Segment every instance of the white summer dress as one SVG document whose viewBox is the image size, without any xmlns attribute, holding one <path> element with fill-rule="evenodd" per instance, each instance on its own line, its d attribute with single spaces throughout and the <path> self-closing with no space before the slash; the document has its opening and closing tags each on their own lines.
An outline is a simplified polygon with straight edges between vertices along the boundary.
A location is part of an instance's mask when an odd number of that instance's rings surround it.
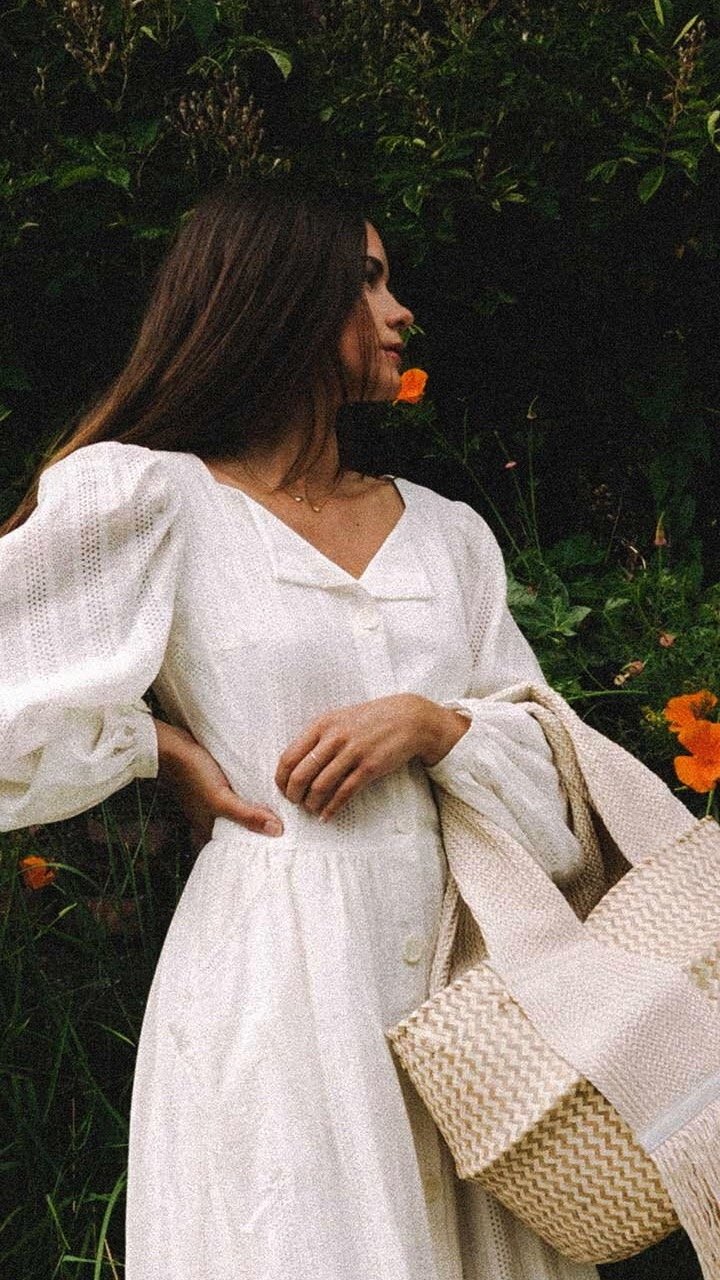
<svg viewBox="0 0 720 1280">
<path fill-rule="evenodd" d="M 562 1259 L 474 1184 L 460 1183 L 437 1131 L 396 1066 L 383 1031 L 425 999 L 446 870 L 429 776 L 511 826 L 554 875 L 578 858 L 547 746 L 538 725 L 513 705 L 483 704 L 484 695 L 520 680 L 541 678 L 536 661 L 507 611 L 502 556 L 486 524 L 471 508 L 406 480 L 397 480 L 405 511 L 357 581 L 241 490 L 217 481 L 197 455 L 105 441 L 83 447 L 42 474 L 38 506 L 26 523 L 0 540 L 0 827 L 5 830 L 75 816 L 136 778 L 157 776 L 157 739 L 144 694 L 152 686 L 169 721 L 187 728 L 214 756 L 237 793 L 278 811 L 286 827 L 280 839 L 254 834 L 221 817 L 196 860 L 169 929 L 150 991 L 138 1050 L 130 1122 L 126 1280 L 597 1280 L 597 1270 Z M 325 825 L 284 799 L 273 782 L 278 756 L 324 710 L 409 690 L 468 712 L 471 727 L 439 765 L 427 771 L 417 761 L 368 787 Z"/>
</svg>

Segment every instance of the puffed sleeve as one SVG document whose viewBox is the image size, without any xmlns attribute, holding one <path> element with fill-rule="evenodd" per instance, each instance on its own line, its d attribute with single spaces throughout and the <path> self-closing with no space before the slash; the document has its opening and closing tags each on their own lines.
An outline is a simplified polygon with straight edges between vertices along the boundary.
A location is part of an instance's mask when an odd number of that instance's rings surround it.
<svg viewBox="0 0 720 1280">
<path fill-rule="evenodd" d="M 444 703 L 468 716 L 471 725 L 448 754 L 427 771 L 433 780 L 509 831 L 539 861 L 557 883 L 570 881 L 582 865 L 582 849 L 569 827 L 567 804 L 562 792 L 549 745 L 538 723 L 519 705 L 490 697 L 499 691 L 520 683 L 546 684 L 539 663 L 511 615 L 507 603 L 507 579 L 501 551 L 486 522 L 467 505 L 457 504 L 464 514 L 463 547 L 471 565 L 467 576 L 467 606 L 473 662 L 471 679 L 464 697 Z"/>
<path fill-rule="evenodd" d="M 135 778 L 158 775 L 157 737 L 149 706 L 141 699 L 160 669 L 167 644 L 182 553 L 181 504 L 161 457 L 152 449 L 110 441 L 83 446 L 42 473 L 37 506 L 26 522 L 0 540 L 0 831 L 69 818 L 93 806 Z"/>
</svg>

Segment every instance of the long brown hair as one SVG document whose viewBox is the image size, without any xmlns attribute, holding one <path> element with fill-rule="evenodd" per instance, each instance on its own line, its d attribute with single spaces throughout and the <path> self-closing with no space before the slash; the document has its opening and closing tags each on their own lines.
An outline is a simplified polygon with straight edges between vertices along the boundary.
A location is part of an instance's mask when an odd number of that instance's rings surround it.
<svg viewBox="0 0 720 1280">
<path fill-rule="evenodd" d="M 0 536 L 25 522 L 37 504 L 37 486 L 43 470 L 75 450 L 96 441 L 116 440 L 158 449 L 191 452 L 203 458 L 233 459 L 260 442 L 271 445 L 282 437 L 292 413 L 310 411 L 304 442 L 285 478 L 286 484 L 302 472 L 320 421 L 320 406 L 329 398 L 348 404 L 348 388 L 338 349 L 341 330 L 354 312 L 363 374 L 358 398 L 364 399 L 376 374 L 378 341 L 363 292 L 367 243 L 365 220 L 356 201 L 337 192 L 309 190 L 289 175 L 226 183 L 210 191 L 191 210 L 157 270 L 139 333 L 124 368 L 88 409 L 47 450 L 20 505 L 0 528 Z"/>
</svg>

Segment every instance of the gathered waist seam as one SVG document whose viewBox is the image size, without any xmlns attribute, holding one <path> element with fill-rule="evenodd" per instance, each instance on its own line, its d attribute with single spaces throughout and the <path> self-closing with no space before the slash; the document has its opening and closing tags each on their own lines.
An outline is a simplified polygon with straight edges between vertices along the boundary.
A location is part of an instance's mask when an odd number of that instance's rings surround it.
<svg viewBox="0 0 720 1280">
<path fill-rule="evenodd" d="M 394 827 L 376 828 L 363 833 L 360 829 L 354 838 L 348 839 L 347 834 L 332 830 L 331 823 L 321 831 L 316 839 L 311 832 L 294 830 L 275 837 L 253 832 L 228 818 L 218 817 L 214 822 L 211 841 L 254 849 L 265 848 L 279 853 L 300 850 L 330 851 L 337 853 L 351 853 L 355 850 L 360 853 L 375 849 L 379 851 L 416 845 L 420 842 L 436 843 L 440 838 L 439 824 L 428 821 L 418 821 L 399 833 Z"/>
</svg>

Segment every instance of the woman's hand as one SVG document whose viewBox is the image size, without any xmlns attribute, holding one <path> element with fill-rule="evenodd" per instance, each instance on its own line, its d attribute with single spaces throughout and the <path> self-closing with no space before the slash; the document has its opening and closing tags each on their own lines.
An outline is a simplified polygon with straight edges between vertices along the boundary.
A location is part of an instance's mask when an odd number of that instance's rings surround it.
<svg viewBox="0 0 720 1280">
<path fill-rule="evenodd" d="M 158 741 L 159 772 L 158 777 L 172 788 L 190 825 L 193 839 L 198 849 L 210 840 L 214 819 L 218 816 L 226 816 L 252 831 L 275 836 L 282 834 L 282 822 L 272 811 L 263 806 L 249 804 L 236 795 L 213 756 L 185 730 L 154 718 Z"/>
<path fill-rule="evenodd" d="M 330 818 L 358 791 L 417 757 L 427 766 L 433 766 L 450 750 L 469 727 L 469 718 L 416 694 L 396 694 L 328 712 L 313 722 L 281 755 L 275 777 L 276 783 L 287 799 L 318 815 L 322 822 Z"/>
</svg>

